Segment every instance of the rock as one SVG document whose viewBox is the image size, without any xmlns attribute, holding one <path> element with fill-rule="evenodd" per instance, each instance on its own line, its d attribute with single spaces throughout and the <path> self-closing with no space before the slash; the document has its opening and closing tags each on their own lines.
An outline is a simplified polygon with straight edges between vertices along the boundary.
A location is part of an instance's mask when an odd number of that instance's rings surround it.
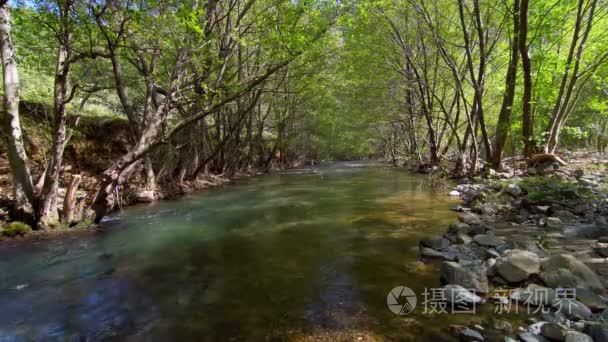
<svg viewBox="0 0 608 342">
<path fill-rule="evenodd" d="M 583 288 L 601 292 L 604 288 L 598 276 L 582 262 L 571 255 L 567 254 L 561 254 L 559 255 L 554 255 L 544 260 L 541 265 L 542 270 L 541 277 L 545 284 L 553 288 L 561 287 L 568 288 Z"/>
<path fill-rule="evenodd" d="M 479 262 L 473 262 L 476 260 L 480 260 L 484 259 L 485 254 L 485 249 L 475 244 L 469 243 L 471 244 L 458 244 L 452 245 L 444 251 L 455 253 L 461 265 L 468 266 L 474 264 L 479 264 Z"/>
<path fill-rule="evenodd" d="M 600 256 L 606 258 L 608 258 L 608 246 L 597 246 L 593 248 L 595 252 L 596 253 Z"/>
<path fill-rule="evenodd" d="M 515 197 L 519 196 L 522 192 L 521 188 L 516 184 L 512 183 L 506 186 L 503 191 L 514 197 Z"/>
<path fill-rule="evenodd" d="M 156 201 L 156 196 L 154 191 L 152 190 L 144 190 L 136 192 L 135 196 L 136 202 L 141 203 L 150 203 Z"/>
<path fill-rule="evenodd" d="M 508 321 L 497 319 L 492 319 L 492 327 L 493 329 L 501 331 L 505 333 L 511 333 L 512 329 L 512 325 Z"/>
<path fill-rule="evenodd" d="M 562 222 L 559 218 L 555 217 L 547 217 L 546 219 L 545 226 L 547 229 L 552 230 L 560 230 L 562 227 Z"/>
<path fill-rule="evenodd" d="M 490 231 L 486 226 L 482 225 L 472 225 L 468 234 L 469 236 L 473 236 L 481 234 L 484 234 Z"/>
<path fill-rule="evenodd" d="M 576 217 L 576 215 L 572 212 L 568 210 L 562 209 L 558 210 L 555 210 L 553 214 L 554 217 L 558 217 L 560 220 L 565 221 L 570 221 L 575 219 Z"/>
<path fill-rule="evenodd" d="M 516 283 L 528 279 L 531 275 L 540 273 L 540 258 L 534 253 L 522 250 L 512 250 L 503 257 L 497 260 L 496 266 L 496 270 L 499 275 L 510 283 Z"/>
<path fill-rule="evenodd" d="M 473 240 L 480 245 L 486 247 L 497 247 L 504 244 L 506 242 L 501 238 L 497 237 L 493 235 L 485 234 L 478 234 L 473 237 Z"/>
<path fill-rule="evenodd" d="M 534 206 L 533 208 L 534 212 L 541 214 L 545 214 L 544 215 L 548 214 L 549 210 L 550 210 L 550 206 L 542 206 L 538 205 L 540 206 Z"/>
<path fill-rule="evenodd" d="M 465 234 L 457 234 L 455 238 L 455 243 L 460 244 L 468 244 L 472 242 L 472 238 L 469 236 Z"/>
<path fill-rule="evenodd" d="M 459 285 L 467 289 L 472 289 L 480 293 L 485 294 L 489 292 L 488 281 L 485 270 L 480 266 L 473 265 L 465 267 L 459 263 L 448 261 L 444 261 L 441 267 L 440 277 L 444 284 Z"/>
<path fill-rule="evenodd" d="M 482 214 L 487 215 L 493 215 L 497 213 L 497 209 L 493 204 L 489 203 L 483 203 L 483 204 L 479 206 L 479 209 Z"/>
<path fill-rule="evenodd" d="M 586 306 L 593 312 L 599 312 L 603 311 L 608 308 L 608 306 L 605 298 L 602 297 L 590 290 L 586 289 L 576 289 L 576 299 Z"/>
<path fill-rule="evenodd" d="M 553 307 L 558 311 L 562 313 L 571 320 L 577 321 L 590 318 L 592 314 L 591 310 L 579 301 L 572 299 L 556 299 Z"/>
<path fill-rule="evenodd" d="M 545 321 L 553 323 L 565 325 L 568 321 L 567 317 L 562 313 L 558 311 L 550 311 L 546 312 L 542 312 L 542 316 Z M 552 302 L 554 298 L 551 298 Z"/>
<path fill-rule="evenodd" d="M 527 330 L 532 333 L 538 335 L 540 335 L 541 330 L 543 325 L 547 323 L 548 322 L 540 321 L 542 322 L 537 322 L 533 323 L 529 326 L 528 326 Z"/>
<path fill-rule="evenodd" d="M 454 306 L 461 305 L 469 306 L 475 304 L 479 304 L 483 302 L 483 299 L 462 286 L 450 284 L 443 287 L 444 292 L 445 296 L 447 302 L 456 305 Z"/>
<path fill-rule="evenodd" d="M 565 342 L 594 342 L 593 338 L 590 336 L 580 332 L 574 331 L 568 331 L 565 336 Z"/>
<path fill-rule="evenodd" d="M 553 165 L 549 165 L 547 166 L 543 169 L 543 173 L 547 174 L 552 173 L 556 171 L 556 169 Z"/>
<path fill-rule="evenodd" d="M 429 238 L 425 238 L 420 241 L 420 243 L 422 246 L 437 250 L 440 250 L 446 248 L 450 245 L 450 241 L 442 237 L 431 237 Z"/>
<path fill-rule="evenodd" d="M 540 335 L 553 341 L 564 341 L 566 334 L 567 330 L 563 327 L 559 325 L 554 323 L 546 322 L 543 326 L 542 324 Z"/>
<path fill-rule="evenodd" d="M 461 205 L 457 205 L 453 207 L 450 209 L 456 212 L 466 212 L 470 211 L 470 208 L 465 207 Z"/>
<path fill-rule="evenodd" d="M 480 219 L 476 214 L 468 212 L 464 212 L 466 213 L 460 213 L 458 217 L 461 222 L 471 225 L 478 225 L 482 223 Z"/>
<path fill-rule="evenodd" d="M 589 212 L 594 210 L 587 205 L 585 204 L 578 204 L 580 205 L 576 205 L 573 209 L 574 213 L 578 215 L 582 215 Z"/>
<path fill-rule="evenodd" d="M 526 288 L 522 288 L 514 290 L 511 293 L 510 298 L 524 305 L 541 306 L 553 305 L 555 298 L 555 291 L 552 289 L 544 287 L 534 284 L 529 284 Z"/>
<path fill-rule="evenodd" d="M 456 190 L 453 190 L 449 192 L 449 195 L 455 197 L 456 197 L 460 196 L 460 192 Z"/>
<path fill-rule="evenodd" d="M 527 169 L 526 173 L 529 175 L 536 175 L 538 172 L 536 168 L 532 167 L 531 167 Z"/>
<path fill-rule="evenodd" d="M 599 341 L 603 342 L 604 341 L 608 341 L 608 326 L 599 322 L 591 322 L 585 326 L 584 333 L 585 333 L 591 337 L 595 342 Z"/>
<path fill-rule="evenodd" d="M 608 236 L 602 236 L 598 238 L 598 242 L 601 243 L 608 243 Z"/>
<path fill-rule="evenodd" d="M 585 327 L 585 321 L 567 321 L 569 324 L 570 328 L 579 332 L 580 332 L 584 331 Z"/>
<path fill-rule="evenodd" d="M 457 325 L 450 325 L 448 329 L 453 333 L 453 335 L 458 337 L 461 342 L 469 342 L 484 341 L 483 336 L 478 332 L 465 326 Z"/>
<path fill-rule="evenodd" d="M 608 233 L 608 227 L 603 226 L 595 224 L 586 224 L 584 225 L 579 225 L 566 227 L 564 230 L 564 236 L 572 238 L 582 238 L 595 239 L 603 236 Z"/>
<path fill-rule="evenodd" d="M 501 254 L 494 249 L 493 248 L 489 248 L 486 250 L 486 254 L 488 258 L 494 258 L 496 259 L 501 257 Z"/>
<path fill-rule="evenodd" d="M 523 342 L 548 342 L 547 339 L 539 335 L 528 332 L 523 332 L 518 335 L 520 340 Z"/>
<path fill-rule="evenodd" d="M 483 341 L 484 341 L 484 339 L 482 335 L 478 332 L 472 329 L 467 328 L 459 335 L 460 341 L 464 342 Z"/>
<path fill-rule="evenodd" d="M 425 258 L 445 260 L 452 261 L 457 259 L 457 257 L 454 253 L 437 251 L 437 250 L 426 247 L 421 247 L 420 252 L 421 256 Z"/>
<path fill-rule="evenodd" d="M 467 224 L 462 222 L 457 222 L 450 224 L 450 225 L 448 229 L 448 233 L 453 234 L 467 234 L 469 233 L 471 229 L 470 225 Z"/>
</svg>

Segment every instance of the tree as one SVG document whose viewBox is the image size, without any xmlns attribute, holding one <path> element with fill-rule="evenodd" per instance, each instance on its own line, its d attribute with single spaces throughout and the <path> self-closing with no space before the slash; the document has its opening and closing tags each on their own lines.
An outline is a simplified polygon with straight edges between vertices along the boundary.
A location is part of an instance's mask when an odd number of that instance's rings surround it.
<svg viewBox="0 0 608 342">
<path fill-rule="evenodd" d="M 33 223 L 35 216 L 35 207 L 34 190 L 23 141 L 19 112 L 19 80 L 14 48 L 11 36 L 11 13 L 8 1 L 4 0 L 0 2 L 0 47 L 3 69 L 3 86 L 4 90 L 2 114 L 2 125 L 4 138 L 7 143 L 7 150 L 13 178 L 14 209 L 14 216 Z"/>
</svg>

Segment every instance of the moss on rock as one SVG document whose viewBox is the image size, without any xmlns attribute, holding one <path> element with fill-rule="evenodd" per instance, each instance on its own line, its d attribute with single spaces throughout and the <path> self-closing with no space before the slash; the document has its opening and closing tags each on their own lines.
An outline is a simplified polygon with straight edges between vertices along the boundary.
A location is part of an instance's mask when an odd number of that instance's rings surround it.
<svg viewBox="0 0 608 342">
<path fill-rule="evenodd" d="M 30 226 L 22 222 L 16 221 L 12 222 L 8 225 L 2 230 L 2 234 L 9 237 L 14 237 L 18 235 L 24 236 L 32 230 Z"/>
</svg>

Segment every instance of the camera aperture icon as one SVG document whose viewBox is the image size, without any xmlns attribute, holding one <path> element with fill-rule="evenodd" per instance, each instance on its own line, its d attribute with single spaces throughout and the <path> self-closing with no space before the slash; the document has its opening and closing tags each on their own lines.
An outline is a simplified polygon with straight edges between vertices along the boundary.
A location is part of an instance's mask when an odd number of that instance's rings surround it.
<svg viewBox="0 0 608 342">
<path fill-rule="evenodd" d="M 390 291 L 387 296 L 387 305 L 390 310 L 394 313 L 400 315 L 407 315 L 415 309 L 417 302 L 417 297 L 413 290 L 406 286 L 397 286 Z"/>
</svg>

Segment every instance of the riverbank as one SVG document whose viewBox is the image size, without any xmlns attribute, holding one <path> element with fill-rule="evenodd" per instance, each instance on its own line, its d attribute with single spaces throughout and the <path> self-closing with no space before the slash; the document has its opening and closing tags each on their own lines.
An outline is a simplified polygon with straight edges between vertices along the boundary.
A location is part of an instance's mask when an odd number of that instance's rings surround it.
<svg viewBox="0 0 608 342">
<path fill-rule="evenodd" d="M 608 161 L 604 156 L 590 153 L 568 154 L 566 166 L 551 160 L 526 168 L 522 165 L 502 173 L 489 172 L 485 178 L 472 182 L 463 181 L 450 191 L 448 195 L 461 197 L 463 203 L 455 207 L 459 219 L 448 227 L 444 235 L 426 238 L 420 241 L 420 253 L 424 261 L 441 263 L 440 277 L 446 293 L 458 294 L 470 305 L 505 305 L 517 307 L 529 317 L 515 326 L 502 321 L 498 313 L 487 326 L 454 327 L 454 331 L 462 340 L 473 341 L 496 338 L 506 341 L 517 339 L 524 341 L 608 341 L 608 298 L 605 293 L 608 282 L 608 193 L 606 172 Z"/>
</svg>

